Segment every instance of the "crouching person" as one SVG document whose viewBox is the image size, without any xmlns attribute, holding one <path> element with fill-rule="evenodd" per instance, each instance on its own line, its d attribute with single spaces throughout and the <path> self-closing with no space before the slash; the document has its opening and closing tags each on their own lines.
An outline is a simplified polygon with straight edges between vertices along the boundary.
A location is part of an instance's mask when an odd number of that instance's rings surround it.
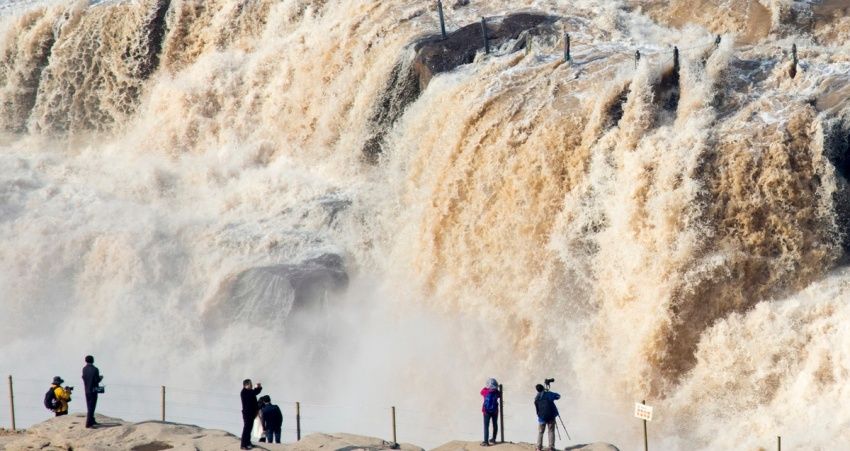
<svg viewBox="0 0 850 451">
<path fill-rule="evenodd" d="M 71 401 L 71 395 L 72 387 L 66 387 L 64 388 L 60 385 L 65 382 L 60 376 L 54 377 L 51 385 L 45 396 L 44 403 L 46 408 L 54 412 L 56 417 L 60 416 L 67 415 L 69 407 L 68 403 Z"/>
</svg>

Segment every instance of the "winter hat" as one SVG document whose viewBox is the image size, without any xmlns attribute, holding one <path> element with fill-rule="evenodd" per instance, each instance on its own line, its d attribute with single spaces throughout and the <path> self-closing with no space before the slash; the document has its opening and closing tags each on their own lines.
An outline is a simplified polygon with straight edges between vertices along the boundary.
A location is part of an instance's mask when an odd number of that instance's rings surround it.
<svg viewBox="0 0 850 451">
<path fill-rule="evenodd" d="M 491 379 L 488 379 L 486 384 L 486 388 L 493 390 L 497 389 L 498 387 L 498 383 L 496 379 L 493 378 L 489 378 Z"/>
<path fill-rule="evenodd" d="M 56 385 L 60 385 L 65 382 L 64 381 L 61 377 L 57 376 L 55 376 L 52 383 Z"/>
</svg>

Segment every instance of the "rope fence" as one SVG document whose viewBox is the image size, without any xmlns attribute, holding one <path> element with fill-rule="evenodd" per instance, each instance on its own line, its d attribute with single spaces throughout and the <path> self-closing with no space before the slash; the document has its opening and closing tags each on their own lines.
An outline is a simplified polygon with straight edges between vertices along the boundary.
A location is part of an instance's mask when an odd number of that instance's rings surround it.
<svg viewBox="0 0 850 451">
<path fill-rule="evenodd" d="M 409 437 L 417 434 L 421 437 L 443 436 L 448 440 L 480 441 L 480 418 L 471 411 L 467 422 L 457 422 L 436 418 L 430 410 L 402 403 L 392 406 L 384 406 L 366 402 L 354 405 L 320 401 L 298 401 L 276 397 L 271 393 L 273 403 L 279 406 L 283 414 L 282 441 L 293 442 L 308 434 L 331 431 L 334 425 L 345 425 L 346 430 L 377 437 Z M 190 424 L 210 429 L 221 429 L 238 435 L 242 428 L 241 403 L 237 391 L 229 393 L 185 387 L 161 386 L 119 382 L 107 384 L 105 393 L 99 396 L 97 412 L 132 422 L 154 420 Z M 9 397 L 0 397 L 0 425 L 11 429 L 24 428 L 51 418 L 55 415 L 43 406 L 43 398 L 50 385 L 46 380 L 9 377 Z M 520 435 L 527 436 L 526 426 L 534 412 L 529 400 L 517 404 L 509 397 L 504 408 L 501 430 L 509 437 Z M 582 411 L 582 416 L 599 423 L 626 420 L 627 415 L 595 410 Z M 85 413 L 85 401 L 81 386 L 73 389 L 68 413 Z M 562 401 L 571 402 L 570 397 L 564 397 Z"/>
</svg>

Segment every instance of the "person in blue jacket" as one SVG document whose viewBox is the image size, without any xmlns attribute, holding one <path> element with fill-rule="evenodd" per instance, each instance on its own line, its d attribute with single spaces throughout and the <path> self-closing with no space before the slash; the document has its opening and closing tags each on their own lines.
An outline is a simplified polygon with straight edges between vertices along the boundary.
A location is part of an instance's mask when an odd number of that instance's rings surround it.
<svg viewBox="0 0 850 451">
<path fill-rule="evenodd" d="M 556 418 L 560 415 L 554 401 L 560 399 L 560 394 L 545 389 L 543 385 L 537 383 L 536 388 L 537 394 L 534 401 L 538 419 L 538 430 L 537 451 L 543 450 L 542 445 L 544 432 L 548 426 L 548 450 L 553 451 L 555 448 L 555 438 Z"/>
</svg>

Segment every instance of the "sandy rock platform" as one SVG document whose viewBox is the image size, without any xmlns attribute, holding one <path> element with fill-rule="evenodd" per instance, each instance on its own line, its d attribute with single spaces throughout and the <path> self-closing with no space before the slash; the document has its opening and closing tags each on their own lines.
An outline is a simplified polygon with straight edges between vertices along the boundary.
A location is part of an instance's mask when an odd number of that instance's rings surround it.
<svg viewBox="0 0 850 451">
<path fill-rule="evenodd" d="M 192 425 L 155 421 L 132 423 L 104 416 L 97 415 L 98 427 L 91 429 L 84 428 L 85 414 L 73 414 L 67 416 L 54 418 L 33 426 L 25 431 L 11 431 L 0 429 L 0 450 L 17 451 L 39 450 L 44 451 L 161 451 L 165 450 L 188 451 L 222 451 L 239 450 L 239 438 L 225 431 L 206 429 Z M 255 450 L 280 451 L 306 451 L 311 450 L 334 451 L 376 451 L 392 449 L 392 444 L 382 439 L 342 433 L 327 434 L 319 433 L 304 437 L 299 443 L 283 444 L 255 444 Z M 437 448 L 433 451 L 522 451 L 535 450 L 532 444 L 503 443 L 484 448 L 477 442 L 453 441 Z M 615 446 L 601 443 L 586 445 L 575 445 L 565 450 L 600 451 L 619 451 Z M 401 443 L 399 449 L 406 451 L 425 451 L 421 447 Z"/>
</svg>

